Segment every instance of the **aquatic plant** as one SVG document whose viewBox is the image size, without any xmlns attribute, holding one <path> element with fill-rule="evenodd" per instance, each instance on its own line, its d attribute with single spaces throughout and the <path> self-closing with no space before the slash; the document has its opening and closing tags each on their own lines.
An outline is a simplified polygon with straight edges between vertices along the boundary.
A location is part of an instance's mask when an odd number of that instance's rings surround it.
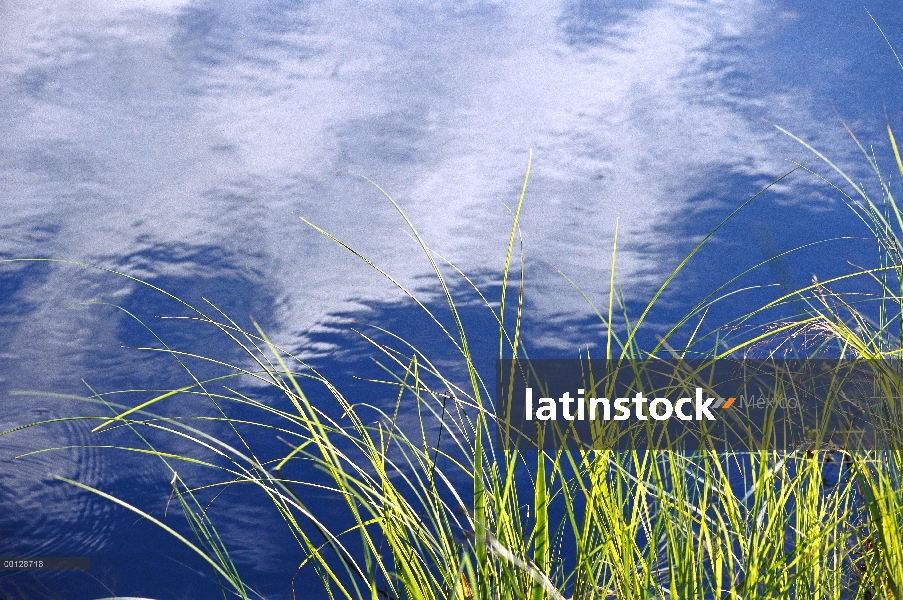
<svg viewBox="0 0 903 600">
<path fill-rule="evenodd" d="M 627 452 L 601 449 L 515 450 L 498 443 L 491 381 L 476 368 L 451 288 L 434 256 L 400 206 L 386 194 L 420 245 L 442 291 L 454 328 L 448 328 L 417 295 L 368 262 L 409 295 L 455 345 L 462 367 L 448 376 L 423 352 L 393 332 L 379 331 L 392 345 L 361 334 L 382 357 L 385 376 L 381 383 L 396 391 L 392 409 L 347 397 L 330 381 L 271 341 L 259 326 L 247 331 L 211 304 L 206 310 L 184 304 L 196 325 L 215 327 L 245 353 L 248 365 L 228 364 L 215 357 L 192 355 L 161 343 L 158 349 L 187 367 L 191 359 L 221 366 L 224 374 L 158 393 L 132 407 L 103 392 L 82 399 L 98 406 L 94 430 L 98 446 L 112 430 L 130 431 L 139 444 L 114 446 L 160 459 L 172 473 L 172 498 L 181 508 L 193 536 L 103 490 L 72 479 L 59 478 L 130 510 L 174 535 L 211 567 L 223 588 L 245 599 L 257 595 L 244 581 L 210 515 L 206 490 L 249 484 L 260 488 L 307 556 L 298 566 L 318 572 L 326 596 L 348 598 L 528 598 L 817 597 L 899 597 L 903 580 L 903 515 L 899 450 L 867 453 L 839 450 L 845 474 L 829 487 L 823 481 L 827 451 L 800 450 L 783 454 L 750 448 L 729 453 Z M 903 252 L 888 213 L 903 224 L 887 183 L 880 179 L 885 198 L 880 205 L 843 175 L 860 195 L 860 202 L 849 201 L 870 226 L 883 251 L 881 267 L 850 274 L 880 282 L 881 320 L 873 325 L 860 309 L 829 291 L 833 281 L 818 282 L 773 301 L 775 307 L 794 297 L 806 299 L 807 314 L 727 346 L 720 336 L 707 356 L 722 356 L 817 325 L 822 338 L 859 357 L 884 358 L 900 354 L 898 338 L 888 333 L 901 322 L 899 285 L 903 271 Z M 498 307 L 482 297 L 499 325 L 499 357 L 522 357 L 523 259 L 515 285 L 510 283 L 520 212 L 529 175 L 529 166 L 511 227 Z M 616 247 L 612 254 L 612 277 L 606 312 L 596 311 L 606 324 L 605 359 L 643 359 L 635 338 L 653 303 L 714 231 L 679 264 L 637 319 L 631 322 L 615 281 Z M 343 503 L 351 526 L 338 531 L 305 498 L 312 485 Z M 675 353 L 668 339 L 717 300 L 718 291 L 662 337 L 655 352 L 685 356 L 689 346 L 711 338 L 694 329 L 685 348 Z M 252 446 L 251 428 L 284 439 L 288 450 L 277 458 L 260 459 Z M 239 386 L 245 378 L 277 390 L 282 402 L 275 403 Z M 219 474 L 213 481 L 190 481 L 183 463 Z M 154 409 L 176 396 L 183 399 L 181 413 L 170 417 Z M 311 399 L 311 390 L 319 388 L 335 401 L 337 411 Z M 192 452 L 166 450 L 166 437 L 195 446 Z M 214 406 L 214 417 L 185 412 L 197 402 Z M 366 262 L 350 245 L 311 225 Z M 892 131 L 888 130 L 901 174 L 903 169 Z M 400 421 L 402 411 L 418 415 L 414 423 Z M 506 327 L 505 311 L 515 313 L 513 327 Z"/>
<path fill-rule="evenodd" d="M 141 454 L 161 461 L 171 474 L 172 501 L 183 510 L 187 532 L 98 487 L 60 476 L 60 480 L 128 509 L 171 534 L 210 566 L 226 596 L 260 597 L 243 579 L 209 510 L 221 490 L 237 485 L 257 487 L 305 554 L 298 568 L 315 570 L 323 586 L 318 592 L 331 598 L 437 599 L 742 598 L 903 598 L 903 456 L 897 444 L 878 451 L 813 445 L 783 452 L 751 447 L 728 452 L 624 451 L 603 448 L 513 449 L 498 442 L 493 397 L 494 375 L 479 371 L 447 274 L 451 269 L 478 295 L 498 326 L 498 358 L 528 358 L 523 341 L 524 261 L 517 259 L 518 224 L 530 173 L 528 166 L 510 230 L 498 304 L 488 299 L 463 273 L 441 263 L 399 204 L 379 188 L 404 220 L 431 268 L 447 310 L 447 318 L 353 248 L 312 223 L 306 223 L 383 275 L 410 297 L 454 347 L 459 363 L 451 372 L 399 334 L 378 327 L 360 334 L 378 356 L 385 376 L 374 384 L 391 388 L 396 403 L 389 407 L 350 397 L 326 377 L 272 341 L 258 325 L 245 329 L 214 305 L 195 307 L 179 299 L 193 326 L 215 328 L 245 354 L 244 362 L 194 354 L 160 342 L 156 348 L 183 366 L 193 383 L 141 395 L 142 401 L 128 405 L 121 394 L 95 393 L 77 399 L 95 405 L 97 414 L 73 418 L 95 420 L 96 445 Z M 875 157 L 859 144 L 879 183 L 882 197 L 878 202 L 822 153 L 785 130 L 833 169 L 853 192 L 835 188 L 880 243 L 879 265 L 791 291 L 726 325 L 732 327 L 798 300 L 802 312 L 734 340 L 722 328 L 701 332 L 702 317 L 712 305 L 735 293 L 731 288 L 745 273 L 731 279 L 688 312 L 646 353 L 637 338 L 653 306 L 702 246 L 730 219 L 763 192 L 746 201 L 694 247 L 666 279 L 636 318 L 630 315 L 616 279 L 617 231 L 612 255 L 609 294 L 601 311 L 585 296 L 605 328 L 603 360 L 642 360 L 651 356 L 716 358 L 776 347 L 803 334 L 838 355 L 878 361 L 900 357 L 903 337 L 903 217 Z M 835 284 L 855 280 L 878 286 L 878 293 L 867 299 L 879 309 L 831 291 Z M 336 528 L 309 499 L 312 489 L 343 506 L 348 525 Z M 262 435 L 284 440 L 286 450 L 278 456 L 260 456 L 252 443 Z M 899 377 L 891 370 L 879 381 L 891 408 L 899 401 Z M 201 379 L 189 365 L 196 360 L 223 370 L 219 375 Z M 903 163 L 891 128 L 887 133 L 901 177 Z M 7 435 L 60 421 L 53 418 L 1 433 Z M 159 410 L 172 399 L 181 399 L 178 415 Z M 903 426 L 899 412 L 891 414 L 891 432 L 898 433 Z M 828 463 L 839 469 L 832 483 L 824 479 Z M 686 342 L 674 350 L 670 342 L 687 329 Z"/>
</svg>

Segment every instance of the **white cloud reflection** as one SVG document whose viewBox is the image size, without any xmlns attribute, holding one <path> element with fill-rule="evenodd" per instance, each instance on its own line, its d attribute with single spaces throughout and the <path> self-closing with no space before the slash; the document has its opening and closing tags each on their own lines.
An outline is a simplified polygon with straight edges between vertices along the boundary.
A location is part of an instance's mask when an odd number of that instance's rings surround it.
<svg viewBox="0 0 903 600">
<path fill-rule="evenodd" d="M 56 231 L 38 252 L 108 263 L 150 245 L 180 242 L 225 248 L 237 263 L 260 270 L 259 282 L 284 296 L 284 329 L 304 332 L 331 311 L 388 291 L 378 278 L 293 218 L 299 213 L 339 234 L 407 283 L 426 268 L 390 207 L 360 181 L 334 174 L 350 168 L 374 179 L 401 201 L 430 244 L 468 271 L 500 268 L 509 217 L 500 202 L 514 203 L 530 147 L 536 156 L 524 223 L 528 257 L 552 261 L 597 296 L 604 294 L 608 252 L 618 214 L 628 246 L 619 263 L 628 291 L 658 280 L 676 257 L 630 251 L 629 241 L 662 234 L 664 224 L 727 168 L 769 179 L 786 168 L 769 127 L 755 118 L 761 115 L 809 132 L 816 129 L 806 116 L 806 89 L 777 93 L 732 84 L 732 73 L 755 78 L 744 51 L 768 52 L 755 44 L 775 16 L 757 2 L 674 1 L 623 12 L 585 42 L 567 34 L 567 23 L 580 16 L 578 6 L 533 2 L 529 11 L 491 4 L 424 4 L 402 7 L 331 3 L 294 8 L 254 2 L 233 5 L 149 3 L 126 11 L 120 3 L 81 3 L 62 9 L 20 4 L 4 10 L 17 26 L 5 35 L 4 153 L 5 195 L 13 201 L 3 220 L 3 251 L 12 256 L 36 252 L 20 232 L 52 223 Z M 531 274 L 532 296 L 540 311 L 586 312 L 576 294 L 556 294 L 562 281 L 541 266 Z M 153 267 L 190 276 L 206 267 L 187 261 Z M 753 190 L 737 190 L 736 202 Z"/>
<path fill-rule="evenodd" d="M 323 3 L 109 2 L 7 2 L 0 9 L 0 198 L 0 254 L 64 257 L 121 268 L 140 276 L 240 281 L 244 284 L 221 292 L 247 298 L 265 289 L 273 302 L 275 336 L 292 347 L 333 313 L 398 294 L 380 276 L 297 220 L 302 214 L 356 247 L 407 285 L 415 283 L 428 267 L 389 204 L 368 184 L 345 173 L 349 169 L 372 178 L 400 201 L 429 244 L 467 272 L 501 271 L 511 216 L 504 207 L 515 203 L 530 147 L 534 152 L 533 171 L 522 225 L 530 267 L 528 295 L 541 321 L 588 313 L 584 303 L 543 261 L 551 261 L 597 298 L 606 294 L 610 246 L 618 215 L 622 226 L 621 278 L 628 293 L 643 294 L 678 261 L 666 236 L 704 233 L 679 229 L 692 203 L 719 202 L 706 193 L 713 181 L 738 173 L 749 179 L 730 200 L 738 204 L 756 190 L 748 181 L 766 182 L 787 169 L 786 157 L 806 155 L 780 139 L 759 117 L 785 125 L 829 147 L 839 147 L 842 132 L 819 122 L 828 98 L 814 98 L 806 85 L 764 89 L 759 83 L 775 54 L 791 50 L 767 46 L 795 16 L 760 1 L 666 0 L 606 14 L 594 22 L 578 3 Z M 33 308 L 1 330 L 11 349 L 1 384 L 49 389 L 71 383 L 90 362 L 87 352 L 116 340 L 117 319 L 104 312 L 73 318 L 60 307 L 78 299 L 127 297 L 136 286 L 64 268 L 24 282 L 14 301 Z M 226 258 L 216 265 L 193 257 L 191 249 L 219 249 Z M 558 343 L 571 349 L 589 340 L 563 334 Z M 147 254 L 176 245 L 184 249 L 152 261 Z"/>
</svg>

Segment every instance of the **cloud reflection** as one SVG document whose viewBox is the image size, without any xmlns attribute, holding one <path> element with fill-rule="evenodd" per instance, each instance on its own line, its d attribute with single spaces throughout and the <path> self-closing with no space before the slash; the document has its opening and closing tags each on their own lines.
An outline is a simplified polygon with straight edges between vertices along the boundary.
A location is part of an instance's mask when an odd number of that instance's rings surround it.
<svg viewBox="0 0 903 600">
<path fill-rule="evenodd" d="M 620 276 L 629 299 L 644 298 L 704 231 L 694 228 L 694 211 L 733 208 L 807 154 L 776 134 L 763 120 L 777 122 L 836 152 L 841 164 L 853 164 L 840 127 L 824 126 L 829 100 L 843 94 L 851 71 L 863 66 L 854 48 L 839 48 L 820 58 L 794 46 L 793 25 L 813 18 L 759 1 L 665 0 L 649 4 L 629 1 L 601 11 L 592 3 L 572 0 L 514 5 L 490 2 L 399 3 L 154 1 L 129 3 L 90 0 L 65 6 L 52 3 L 6 3 L 0 9 L 0 198 L 0 257 L 51 256 L 100 264 L 144 277 L 197 303 L 202 296 L 265 321 L 276 340 L 301 352 L 340 315 L 400 297 L 391 283 L 296 219 L 300 214 L 347 241 L 406 285 L 419 286 L 430 268 L 396 212 L 374 187 L 348 170 L 369 177 L 397 198 L 430 246 L 469 273 L 501 272 L 514 204 L 532 147 L 535 159 L 522 223 L 528 268 L 527 294 L 535 322 L 560 329 L 549 345 L 570 349 L 587 342 L 587 329 L 563 327 L 588 315 L 588 308 L 545 261 L 572 276 L 592 298 L 607 294 L 610 249 L 617 218 L 621 225 Z M 11 348 L 0 373 L 0 386 L 75 390 L 82 376 L 114 383 L 135 375 L 137 359 L 123 356 L 97 361 L 95 351 L 124 344 L 125 317 L 101 311 L 66 312 L 70 303 L 98 299 L 173 315 L 142 296 L 141 286 L 99 273 L 57 267 L 20 272 L 6 265 L 2 288 L 15 314 L 0 325 L 3 347 Z M 773 190 L 780 202 L 824 211 L 823 196 L 789 182 Z M 866 132 L 875 127 L 863 104 L 850 115 Z M 740 253 L 735 273 L 748 264 L 749 253 Z M 17 480 L 3 485 L 14 490 L 29 484 Z"/>
</svg>

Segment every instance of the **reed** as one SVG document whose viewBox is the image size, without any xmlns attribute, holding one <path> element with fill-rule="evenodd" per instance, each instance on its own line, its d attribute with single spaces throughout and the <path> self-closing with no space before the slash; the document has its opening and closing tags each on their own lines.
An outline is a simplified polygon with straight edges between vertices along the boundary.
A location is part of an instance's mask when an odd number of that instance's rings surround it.
<svg viewBox="0 0 903 600">
<path fill-rule="evenodd" d="M 844 469 L 833 486 L 824 483 L 826 451 L 801 448 L 783 453 L 749 447 L 730 452 L 623 451 L 564 447 L 553 451 L 512 449 L 497 442 L 492 374 L 479 372 L 445 270 L 399 205 L 384 191 L 420 246 L 446 304 L 450 327 L 425 302 L 347 244 L 309 222 L 312 227 L 386 276 L 430 316 L 438 332 L 452 341 L 460 365 L 450 374 L 400 334 L 375 328 L 389 345 L 364 332 L 385 371 L 381 383 L 393 391 L 395 406 L 377 406 L 349 396 L 317 371 L 269 339 L 261 327 L 243 328 L 214 306 L 195 307 L 179 300 L 191 316 L 190 326 L 214 327 L 243 351 L 243 363 L 188 353 L 160 342 L 158 349 L 183 365 L 193 381 L 188 385 L 143 394 L 141 402 L 122 402 L 123 394 L 95 393 L 77 399 L 96 405 L 94 434 L 98 445 L 138 453 L 162 462 L 172 475 L 172 499 L 182 510 L 188 529 L 181 531 L 124 500 L 79 481 L 59 478 L 132 511 L 175 536 L 210 566 L 224 592 L 248 599 L 259 595 L 246 584 L 208 510 L 207 492 L 236 485 L 254 485 L 293 535 L 305 557 L 298 567 L 318 573 L 324 596 L 353 599 L 431 599 L 750 598 L 903 598 L 903 457 L 897 444 L 883 450 L 839 449 Z M 852 194 L 837 188 L 880 245 L 879 266 L 799 289 L 735 320 L 733 326 L 800 299 L 801 313 L 739 340 L 724 336 L 724 329 L 700 332 L 701 315 L 739 279 L 735 277 L 691 309 L 649 353 L 641 350 L 636 339 L 655 302 L 718 228 L 705 237 L 672 272 L 635 319 L 629 314 L 616 282 L 617 238 L 612 254 L 612 279 L 605 310 L 593 307 L 607 331 L 602 359 L 632 361 L 655 355 L 722 358 L 806 332 L 837 355 L 881 361 L 898 358 L 903 350 L 903 217 L 875 158 L 860 145 L 879 182 L 882 198 L 878 202 L 818 150 L 795 138 L 836 171 Z M 499 358 L 528 358 L 522 340 L 524 261 L 517 258 L 518 222 L 529 177 L 528 167 L 510 231 L 499 303 L 492 303 L 473 285 L 498 325 Z M 308 499 L 311 490 L 326 491 L 343 507 L 349 525 L 336 529 Z M 866 303 L 831 292 L 832 285 L 855 278 L 879 289 Z M 253 445 L 262 435 L 285 440 L 287 450 L 279 456 L 262 458 Z M 217 377 L 201 379 L 189 366 L 198 360 L 223 370 Z M 889 404 L 899 400 L 899 381 L 890 372 L 884 386 Z M 105 443 L 112 430 L 130 433 L 132 444 Z M 157 409 L 177 397 L 183 407 L 175 417 Z M 669 340 L 689 329 L 688 342 L 675 351 Z M 901 177 L 903 165 L 892 130 L 887 130 Z M 55 421 L 40 421 L 1 434 L 19 434 Z M 260 391 L 264 386 L 279 393 L 279 403 Z M 185 473 L 209 472 L 195 482 Z M 401 413 L 418 415 L 414 422 L 398 418 Z"/>
</svg>

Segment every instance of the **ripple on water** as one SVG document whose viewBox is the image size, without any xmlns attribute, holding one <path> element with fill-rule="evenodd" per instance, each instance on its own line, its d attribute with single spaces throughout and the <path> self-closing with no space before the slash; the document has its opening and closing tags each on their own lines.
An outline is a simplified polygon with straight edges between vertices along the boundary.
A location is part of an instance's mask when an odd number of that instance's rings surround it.
<svg viewBox="0 0 903 600">
<path fill-rule="evenodd" d="M 0 438 L 0 556 L 86 555 L 103 549 L 110 535 L 113 520 L 105 518 L 110 509 L 109 502 L 87 493 L 74 493 L 69 485 L 54 480 L 54 475 L 64 476 L 91 485 L 98 485 L 102 479 L 106 461 L 102 450 L 86 446 L 91 421 L 68 421 L 22 430 Z M 43 449 L 70 447 L 15 458 L 20 455 Z"/>
</svg>

